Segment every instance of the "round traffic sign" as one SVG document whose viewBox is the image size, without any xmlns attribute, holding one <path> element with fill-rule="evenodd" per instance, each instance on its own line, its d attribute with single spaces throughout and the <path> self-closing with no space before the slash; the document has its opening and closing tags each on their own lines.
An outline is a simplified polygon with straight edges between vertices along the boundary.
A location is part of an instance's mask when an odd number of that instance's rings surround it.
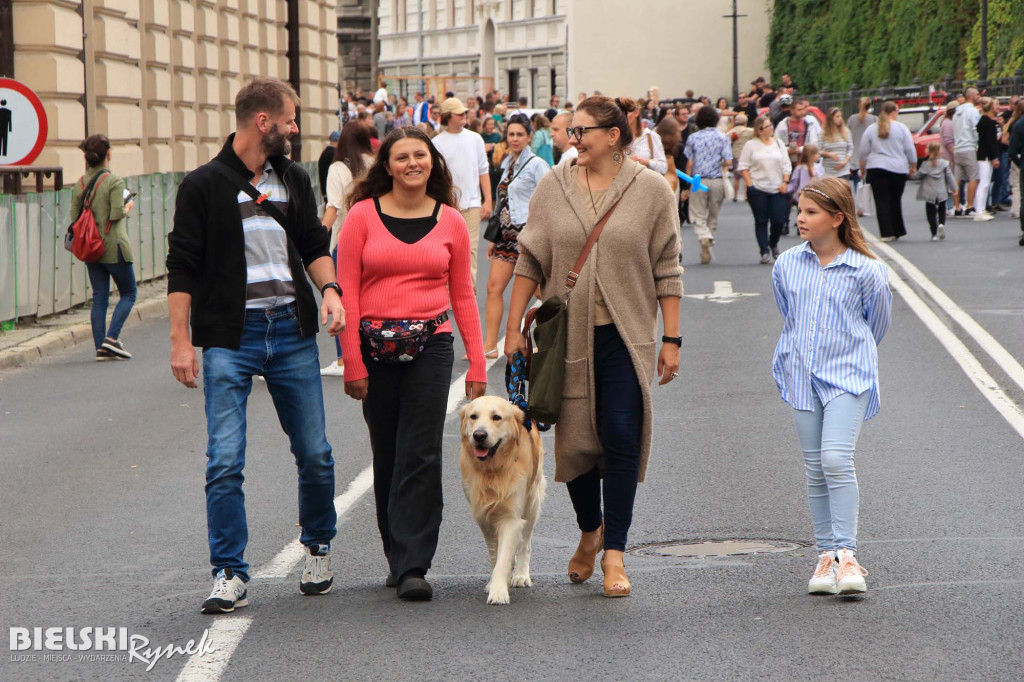
<svg viewBox="0 0 1024 682">
<path fill-rule="evenodd" d="M 48 129 L 46 115 L 41 101 L 33 91 L 23 84 L 12 79 L 0 78 L 0 165 L 30 165 L 41 152 L 46 141 Z"/>
</svg>

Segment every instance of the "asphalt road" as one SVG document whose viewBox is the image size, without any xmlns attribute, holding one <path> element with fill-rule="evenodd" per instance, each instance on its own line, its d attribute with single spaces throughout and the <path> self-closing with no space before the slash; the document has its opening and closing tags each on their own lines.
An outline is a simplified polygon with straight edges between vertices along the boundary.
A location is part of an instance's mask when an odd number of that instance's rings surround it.
<svg viewBox="0 0 1024 682">
<path fill-rule="evenodd" d="M 356 500 L 342 519 L 334 549 L 335 591 L 319 599 L 298 595 L 298 571 L 250 583 L 251 604 L 214 633 L 247 628 L 222 671 L 225 680 L 338 679 L 342 680 L 799 679 L 842 676 L 863 680 L 1020 680 L 1024 657 L 1024 582 L 1018 572 L 1024 546 L 1022 437 L 994 407 L 899 295 L 895 296 L 892 328 L 881 347 L 882 413 L 863 428 L 857 458 L 861 489 L 861 561 L 870 571 L 868 596 L 853 600 L 808 597 L 804 589 L 815 562 L 813 547 L 775 554 L 698 559 L 633 556 L 626 558 L 634 595 L 616 601 L 600 597 L 600 573 L 585 586 L 569 585 L 564 570 L 578 537 L 564 485 L 552 485 L 535 535 L 532 588 L 513 591 L 509 607 L 486 606 L 487 554 L 459 486 L 457 416 L 449 416 L 445 444 L 445 518 L 431 579 L 437 595 L 432 603 L 401 603 L 382 583 L 386 571 L 369 493 Z M 0 627 L 124 627 L 159 647 L 199 638 L 217 620 L 198 612 L 210 588 L 203 497 L 205 433 L 202 393 L 181 388 L 169 374 L 166 319 L 138 326 L 124 340 L 137 357 L 129 362 L 96 364 L 84 346 L 0 376 Z M 759 265 L 748 207 L 725 205 L 713 265 L 700 266 L 692 229 L 684 228 L 686 294 L 711 294 L 717 280 L 749 295 L 726 304 L 686 297 L 683 306 L 684 349 L 680 380 L 655 390 L 654 453 L 637 501 L 631 546 L 695 539 L 768 539 L 812 542 L 800 454 L 789 410 L 779 399 L 768 368 L 781 323 L 770 294 L 770 267 Z M 929 243 L 922 207 L 909 200 L 910 236 L 893 245 L 1021 361 L 1024 357 L 1023 250 L 1016 246 L 1017 223 L 1006 218 L 983 224 L 951 220 L 946 242 Z M 264 384 L 256 382 L 250 399 L 246 491 L 250 536 L 247 559 L 258 570 L 298 535 L 294 467 Z M 8 645 L 0 662 L 0 680 L 176 679 L 188 656 L 160 660 L 150 672 L 139 662 L 74 660 L 42 660 L 45 651 L 13 652 Z M 325 378 L 324 386 L 339 495 L 370 463 L 368 440 L 358 405 L 344 396 L 340 379 Z M 952 328 L 1013 401 L 1024 405 L 1024 393 L 957 326 Z M 491 392 L 501 392 L 502 362 L 490 370 Z M 333 356 L 333 342 L 321 338 L 322 361 Z"/>
</svg>

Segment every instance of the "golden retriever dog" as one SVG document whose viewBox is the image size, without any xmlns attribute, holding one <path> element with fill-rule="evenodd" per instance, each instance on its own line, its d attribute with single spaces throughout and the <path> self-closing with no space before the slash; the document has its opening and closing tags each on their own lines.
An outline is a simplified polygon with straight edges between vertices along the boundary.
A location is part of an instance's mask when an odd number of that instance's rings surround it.
<svg viewBox="0 0 1024 682">
<path fill-rule="evenodd" d="M 539 517 L 546 487 L 543 471 L 543 447 L 536 427 L 529 431 L 523 426 L 523 412 L 504 398 L 483 395 L 461 409 L 461 448 L 460 465 L 464 490 L 474 518 L 482 531 L 489 552 L 492 572 L 486 588 L 488 604 L 509 604 L 509 587 L 528 587 L 532 585 L 530 574 L 531 540 L 534 527 Z"/>
</svg>

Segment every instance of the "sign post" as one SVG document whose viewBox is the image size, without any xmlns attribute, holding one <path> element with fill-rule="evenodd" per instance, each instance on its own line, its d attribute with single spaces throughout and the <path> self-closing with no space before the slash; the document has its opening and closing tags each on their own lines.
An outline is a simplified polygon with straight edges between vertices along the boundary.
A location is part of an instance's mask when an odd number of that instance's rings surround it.
<svg viewBox="0 0 1024 682">
<path fill-rule="evenodd" d="M 0 166 L 28 166 L 39 156 L 45 144 L 48 130 L 46 115 L 41 102 L 37 95 L 25 85 L 12 79 L 0 78 Z"/>
</svg>

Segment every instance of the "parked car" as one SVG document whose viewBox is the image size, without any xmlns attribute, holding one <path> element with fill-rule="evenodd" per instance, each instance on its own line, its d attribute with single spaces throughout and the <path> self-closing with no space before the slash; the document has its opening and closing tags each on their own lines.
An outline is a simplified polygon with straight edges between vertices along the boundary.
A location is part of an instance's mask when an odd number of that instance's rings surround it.
<svg viewBox="0 0 1024 682">
<path fill-rule="evenodd" d="M 918 160 L 918 168 L 927 158 L 927 148 L 930 143 L 940 139 L 940 126 L 945 115 L 946 107 L 935 109 L 925 108 L 901 109 L 899 113 L 899 120 L 905 124 L 911 129 Z M 1000 103 L 999 112 L 1001 113 L 1009 109 L 1008 105 Z"/>
</svg>

